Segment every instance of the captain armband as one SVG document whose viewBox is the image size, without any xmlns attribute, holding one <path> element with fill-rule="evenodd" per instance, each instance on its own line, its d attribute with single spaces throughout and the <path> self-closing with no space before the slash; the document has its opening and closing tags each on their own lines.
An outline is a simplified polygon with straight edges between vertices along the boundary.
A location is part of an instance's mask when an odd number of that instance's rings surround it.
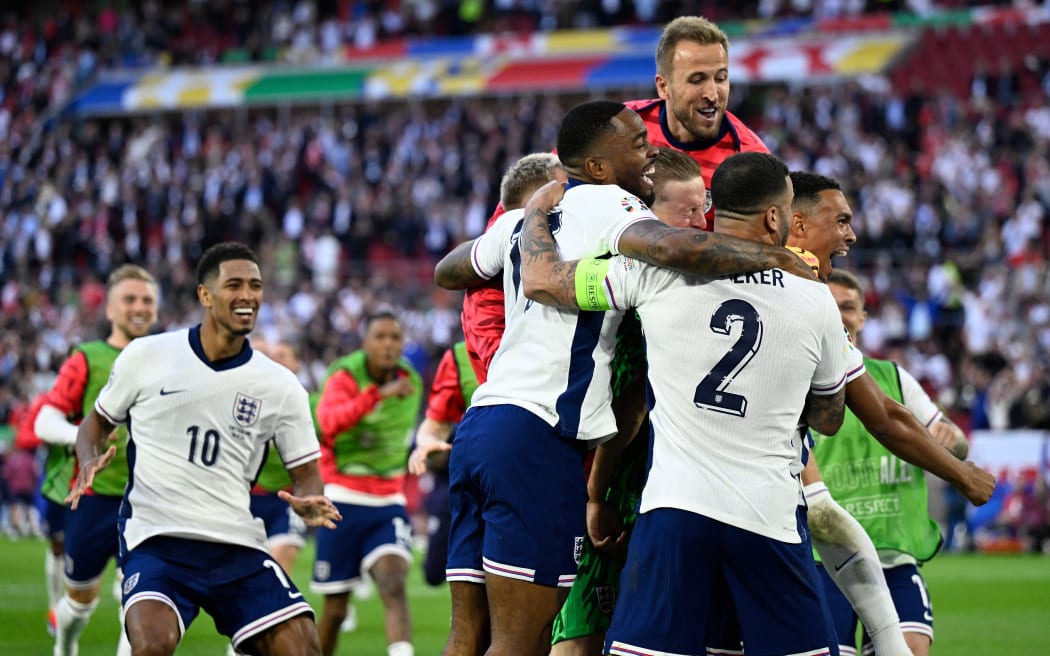
<svg viewBox="0 0 1050 656">
<path fill-rule="evenodd" d="M 575 286 L 577 303 L 581 310 L 590 311 L 602 311 L 614 309 L 606 290 L 605 281 L 610 265 L 610 259 L 592 259 L 583 259 L 578 262 L 575 272 Z"/>
</svg>

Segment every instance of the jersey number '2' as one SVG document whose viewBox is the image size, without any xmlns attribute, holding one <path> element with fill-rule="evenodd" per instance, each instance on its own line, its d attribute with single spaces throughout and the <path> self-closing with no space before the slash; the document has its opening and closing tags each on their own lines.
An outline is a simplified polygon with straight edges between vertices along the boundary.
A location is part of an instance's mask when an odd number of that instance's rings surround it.
<svg viewBox="0 0 1050 656">
<path fill-rule="evenodd" d="M 723 302 L 711 317 L 710 328 L 713 332 L 724 335 L 730 335 L 734 323 L 742 324 L 740 334 L 731 348 L 715 365 L 696 387 L 694 397 L 694 404 L 698 407 L 736 416 L 745 417 L 748 402 L 745 396 L 725 391 L 739 373 L 751 360 L 757 352 L 761 344 L 762 332 L 762 323 L 757 311 L 752 305 L 742 299 L 732 299 Z"/>
</svg>

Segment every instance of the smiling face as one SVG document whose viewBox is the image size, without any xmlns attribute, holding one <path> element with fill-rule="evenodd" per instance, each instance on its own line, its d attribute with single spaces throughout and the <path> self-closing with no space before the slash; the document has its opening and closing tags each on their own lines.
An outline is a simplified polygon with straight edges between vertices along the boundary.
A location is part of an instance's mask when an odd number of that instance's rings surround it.
<svg viewBox="0 0 1050 656">
<path fill-rule="evenodd" d="M 657 149 L 649 142 L 645 125 L 640 116 L 632 110 L 624 109 L 611 120 L 612 131 L 602 137 L 595 150 L 595 156 L 602 168 L 608 168 L 604 176 L 604 182 L 615 184 L 643 199 L 650 198 L 653 187 L 652 176 Z"/>
<path fill-rule="evenodd" d="M 258 265 L 249 260 L 236 259 L 220 262 L 218 273 L 210 283 L 198 286 L 198 296 L 201 303 L 207 310 L 209 316 L 220 331 L 239 336 L 247 335 L 253 330 L 263 298 L 263 283 Z"/>
<path fill-rule="evenodd" d="M 117 283 L 108 291 L 106 310 L 107 319 L 112 323 L 111 341 L 121 348 L 135 338 L 147 335 L 157 319 L 157 306 L 156 291 L 153 284 L 143 280 L 128 278 Z"/>
<path fill-rule="evenodd" d="M 719 133 L 728 101 L 730 86 L 728 69 L 729 63 L 728 53 L 720 43 L 703 45 L 694 41 L 682 40 L 675 46 L 667 76 L 656 74 L 656 87 L 660 98 L 666 100 L 668 128 L 678 141 L 689 142 L 714 139 Z"/>
<path fill-rule="evenodd" d="M 847 255 L 851 245 L 856 242 L 856 236 L 852 228 L 852 211 L 842 191 L 833 189 L 828 189 L 818 193 L 819 200 L 809 207 L 795 208 L 792 219 L 791 234 L 788 243 L 808 250 L 819 258 L 821 270 L 819 274 L 822 279 L 827 277 L 832 269 L 832 258 Z"/>
</svg>

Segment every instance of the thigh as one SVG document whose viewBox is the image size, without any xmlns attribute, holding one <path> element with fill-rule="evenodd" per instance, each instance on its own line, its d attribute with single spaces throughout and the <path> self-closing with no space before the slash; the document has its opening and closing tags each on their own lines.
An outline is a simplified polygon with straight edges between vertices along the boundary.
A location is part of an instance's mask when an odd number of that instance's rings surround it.
<svg viewBox="0 0 1050 656">
<path fill-rule="evenodd" d="M 118 529 L 118 515 L 122 498 L 94 495 L 84 495 L 76 511 L 70 511 L 66 517 L 65 560 L 67 583 L 73 589 L 85 589 L 94 586 L 102 575 L 109 560 L 117 556 L 119 538 Z"/>
<path fill-rule="evenodd" d="M 620 578 L 620 596 L 616 603 L 606 640 L 607 653 L 621 655 L 658 653 L 681 654 L 704 654 L 708 620 L 713 600 L 712 593 L 721 557 L 720 536 L 721 525 L 703 516 L 677 509 L 660 508 L 639 515 L 632 533 L 627 559 Z"/>
<path fill-rule="evenodd" d="M 492 652 L 502 654 L 520 654 L 524 656 L 547 656 L 551 642 L 551 625 L 567 593 L 567 588 L 544 585 L 501 576 L 488 576 L 485 585 L 491 622 Z"/>
<path fill-rule="evenodd" d="M 320 643 L 315 623 L 309 616 L 299 615 L 281 623 L 263 632 L 244 639 L 238 646 L 238 651 L 245 654 L 263 656 L 308 656 L 321 653 Z"/>
<path fill-rule="evenodd" d="M 56 541 L 60 542 L 64 541 L 66 517 L 68 509 L 65 505 L 45 498 L 44 514 L 47 526 L 47 538 L 51 541 Z"/>
<path fill-rule="evenodd" d="M 515 406 L 497 406 L 488 408 L 498 429 L 486 436 L 483 455 L 484 466 L 477 471 L 478 484 L 484 499 L 482 514 L 484 523 L 483 566 L 486 573 L 549 586 L 571 587 L 585 538 L 586 484 L 583 463 L 586 448 L 578 442 L 561 438 L 547 423 L 531 413 Z"/>
<path fill-rule="evenodd" d="M 364 526 L 351 511 L 360 507 L 349 504 L 334 503 L 344 518 L 332 529 L 322 527 L 318 529 L 316 537 L 316 553 L 310 586 L 311 590 L 325 594 L 338 594 L 348 592 L 361 577 L 361 561 L 364 555 Z"/>
<path fill-rule="evenodd" d="M 837 641 L 828 625 L 827 610 L 801 511 L 797 519 L 802 542 L 795 544 L 783 542 L 727 525 L 725 529 L 725 548 L 722 569 L 740 621 L 742 638 L 749 656 L 772 656 L 788 653 L 820 653 L 827 648 L 838 654 Z"/>
<path fill-rule="evenodd" d="M 466 413 L 456 432 L 455 443 L 449 457 L 449 490 L 448 494 L 449 512 L 448 552 L 445 567 L 445 576 L 448 581 L 483 585 L 485 581 L 482 559 L 484 535 L 484 521 L 482 515 L 485 499 L 473 475 L 477 469 L 478 452 L 484 444 L 485 434 L 493 429 L 486 421 L 487 407 L 471 407 Z"/>
<path fill-rule="evenodd" d="M 303 616 L 312 624 L 314 612 L 305 601 L 302 594 L 277 562 L 267 552 L 240 546 L 224 546 L 214 551 L 220 558 L 207 558 L 212 564 L 210 577 L 200 605 L 213 619 L 218 632 L 229 637 L 236 648 L 245 641 L 273 630 L 294 617 Z"/>
</svg>

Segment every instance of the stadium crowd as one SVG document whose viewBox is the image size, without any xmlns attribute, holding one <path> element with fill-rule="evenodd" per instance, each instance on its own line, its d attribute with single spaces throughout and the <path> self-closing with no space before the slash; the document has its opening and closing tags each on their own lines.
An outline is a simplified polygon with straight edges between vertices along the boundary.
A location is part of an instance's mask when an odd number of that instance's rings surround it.
<svg viewBox="0 0 1050 656">
<path fill-rule="evenodd" d="M 82 120 L 56 111 L 101 67 L 218 61 L 229 48 L 290 43 L 277 28 L 288 20 L 324 42 L 325 21 L 337 20 L 343 41 L 352 17 L 390 10 L 388 3 L 271 2 L 244 17 L 244 3 L 180 3 L 173 9 L 149 3 L 41 18 L 9 15 L 0 34 L 0 187 L 3 336 L 0 340 L 0 416 L 13 421 L 18 408 L 48 385 L 71 343 L 93 336 L 104 321 L 102 282 L 110 269 L 126 260 L 142 263 L 156 275 L 164 296 L 159 328 L 187 325 L 195 314 L 191 267 L 205 245 L 233 237 L 257 245 L 272 277 L 260 326 L 263 336 L 293 335 L 302 346 L 304 383 L 313 388 L 334 356 L 359 345 L 361 318 L 380 308 L 393 307 L 404 320 L 410 352 L 425 372 L 459 335 L 459 299 L 431 285 L 432 262 L 460 240 L 479 234 L 497 198 L 499 176 L 518 156 L 552 148 L 559 117 L 585 95 L 571 94 L 182 113 Z M 996 98 L 982 82 L 967 99 L 927 90 L 847 83 L 803 88 L 735 86 L 733 107 L 793 169 L 810 169 L 843 179 L 855 204 L 859 242 L 843 265 L 868 279 L 870 319 L 861 341 L 868 352 L 898 357 L 957 416 L 974 428 L 1049 427 L 1050 306 L 1047 291 L 1050 119 L 1044 78 L 1033 94 Z M 797 12 L 854 11 L 869 3 L 760 3 L 746 11 Z M 505 6 L 547 9 L 561 3 L 495 3 L 490 14 Z M 651 96 L 650 88 L 607 94 L 617 99 Z M 400 3 L 403 13 L 440 3 Z M 647 3 L 622 3 L 639 12 Z M 1020 75 L 1046 74 L 1039 66 Z M 243 23 L 243 29 L 213 29 Z"/>
</svg>

